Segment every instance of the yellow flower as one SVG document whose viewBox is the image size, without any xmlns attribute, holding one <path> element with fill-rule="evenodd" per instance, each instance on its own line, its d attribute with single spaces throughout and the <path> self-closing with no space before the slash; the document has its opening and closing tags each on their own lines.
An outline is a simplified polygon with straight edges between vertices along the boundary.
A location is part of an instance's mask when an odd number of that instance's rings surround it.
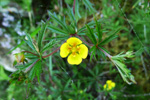
<svg viewBox="0 0 150 100">
<path fill-rule="evenodd" d="M 103 89 L 108 91 L 111 90 L 115 87 L 115 83 L 110 80 L 108 80 L 107 79 L 106 84 L 105 83 L 103 87 L 105 88 Z"/>
<path fill-rule="evenodd" d="M 82 94 L 83 92 L 83 90 L 80 90 L 79 93 Z"/>
<path fill-rule="evenodd" d="M 88 53 L 88 49 L 83 43 L 82 45 L 82 41 L 79 39 L 75 37 L 70 37 L 72 38 L 69 38 L 66 42 L 61 45 L 60 50 L 60 55 L 63 59 L 64 58 L 68 56 L 67 60 L 69 64 L 76 65 L 80 64 L 82 61 L 82 59 L 85 59 L 87 57 Z"/>
</svg>

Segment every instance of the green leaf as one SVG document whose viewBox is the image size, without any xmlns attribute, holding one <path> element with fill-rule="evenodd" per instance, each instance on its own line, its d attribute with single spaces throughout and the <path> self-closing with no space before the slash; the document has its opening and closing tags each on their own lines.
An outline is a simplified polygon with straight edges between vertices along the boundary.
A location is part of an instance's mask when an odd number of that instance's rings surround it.
<svg viewBox="0 0 150 100">
<path fill-rule="evenodd" d="M 41 50 L 41 48 L 44 35 L 45 31 L 46 31 L 47 23 L 41 22 L 42 26 L 41 24 L 41 29 L 38 35 L 38 46 L 40 52 Z M 48 22 L 48 21 L 47 20 L 47 22 Z"/>
<path fill-rule="evenodd" d="M 32 81 L 36 75 L 39 83 L 40 83 L 40 77 L 42 70 L 41 61 L 39 61 L 37 62 L 36 63 L 31 70 L 29 74 L 29 77 Z"/>
<path fill-rule="evenodd" d="M 53 14 L 49 11 L 48 12 L 49 14 L 52 19 L 56 21 L 59 25 L 63 27 L 63 29 L 66 29 L 64 30 L 68 32 L 68 28 L 66 27 L 66 23 L 62 23 L 64 22 L 60 20 L 57 16 Z"/>
<path fill-rule="evenodd" d="M 7 80 L 9 80 L 10 79 L 6 73 L 5 74 L 3 66 L 0 65 L 0 81 Z"/>
<path fill-rule="evenodd" d="M 86 26 L 87 28 L 89 33 L 89 37 L 94 44 L 98 43 L 97 42 L 93 32 L 91 28 L 87 25 Z"/>
<path fill-rule="evenodd" d="M 73 12 L 73 8 L 72 8 L 68 6 L 69 13 L 68 11 L 67 13 L 68 15 L 72 22 L 73 21 L 74 22 L 76 20 L 74 15 Z"/>
<path fill-rule="evenodd" d="M 51 77 L 53 74 L 53 67 L 52 60 L 52 56 L 53 55 L 49 56 L 49 70 Z"/>
<path fill-rule="evenodd" d="M 96 47 L 92 52 L 91 56 L 90 57 L 90 63 L 92 61 L 93 55 L 96 60 Z"/>
<path fill-rule="evenodd" d="M 81 18 L 81 16 L 79 12 L 79 4 L 78 0 L 76 0 L 75 5 L 75 16 L 77 20 Z"/>
<path fill-rule="evenodd" d="M 33 43 L 33 41 L 30 35 L 28 34 L 26 34 L 28 40 L 25 40 L 25 41 L 31 49 L 37 52 L 37 51 Z"/>
<path fill-rule="evenodd" d="M 68 35 L 68 32 L 65 31 L 54 26 L 50 25 L 49 24 L 47 28 L 51 30 L 52 32 L 63 35 Z"/>
<path fill-rule="evenodd" d="M 22 41 L 22 42 L 12 49 L 6 54 L 9 54 L 16 49 L 25 43 L 25 41 Z M 34 31 L 31 33 L 31 37 L 35 36 L 41 29 L 40 27 L 38 28 Z"/>
<path fill-rule="evenodd" d="M 86 29 L 86 26 L 84 26 L 77 31 L 78 35 L 83 34 L 83 33 Z M 96 23 L 95 22 L 95 21 L 92 21 L 87 24 L 90 28 L 94 27 Z M 96 21 L 98 22 L 99 23 L 104 20 L 100 19 Z"/>
<path fill-rule="evenodd" d="M 95 17 L 96 27 L 96 28 L 98 36 L 98 43 L 100 43 L 102 39 L 102 35 L 101 26 L 99 22 L 98 23 L 96 18 Z"/>
<path fill-rule="evenodd" d="M 121 30 L 121 27 L 118 28 L 118 29 L 114 31 L 111 35 L 102 41 L 99 45 L 101 46 L 107 43 L 108 43 L 114 39 L 118 37 L 116 34 L 117 33 Z"/>
<path fill-rule="evenodd" d="M 88 0 L 83 0 L 83 1 L 85 5 L 90 11 L 90 12 L 95 13 L 97 11 L 92 7 L 92 3 Z"/>
<path fill-rule="evenodd" d="M 41 53 L 42 53 L 48 49 L 50 49 L 52 46 L 53 48 L 53 46 L 56 42 L 57 41 L 53 40 L 51 41 L 45 45 L 41 51 Z"/>
<path fill-rule="evenodd" d="M 128 83 L 128 84 L 132 84 L 132 82 L 135 83 L 137 82 L 134 80 L 134 76 L 130 73 L 131 71 L 127 68 L 125 64 L 124 64 L 120 61 L 115 59 L 114 60 L 112 56 L 112 62 L 114 63 L 118 70 L 120 74 L 124 81 Z"/>
</svg>

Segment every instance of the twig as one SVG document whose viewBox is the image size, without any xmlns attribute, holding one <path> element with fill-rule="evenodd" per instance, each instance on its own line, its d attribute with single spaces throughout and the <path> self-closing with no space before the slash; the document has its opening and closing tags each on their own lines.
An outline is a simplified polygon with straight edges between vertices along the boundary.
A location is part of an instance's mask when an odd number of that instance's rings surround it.
<svg viewBox="0 0 150 100">
<path fill-rule="evenodd" d="M 50 83 L 51 83 L 53 87 L 55 87 L 55 83 L 54 83 L 50 74 L 50 70 L 49 72 L 49 77 Z"/>
<path fill-rule="evenodd" d="M 148 76 L 146 67 L 143 59 L 143 55 L 141 55 L 141 59 L 144 71 L 145 71 L 145 76 L 148 80 Z"/>
<path fill-rule="evenodd" d="M 135 97 L 146 96 L 150 96 L 150 93 L 146 93 L 144 94 L 135 94 L 127 95 L 123 95 L 123 97 Z"/>
</svg>

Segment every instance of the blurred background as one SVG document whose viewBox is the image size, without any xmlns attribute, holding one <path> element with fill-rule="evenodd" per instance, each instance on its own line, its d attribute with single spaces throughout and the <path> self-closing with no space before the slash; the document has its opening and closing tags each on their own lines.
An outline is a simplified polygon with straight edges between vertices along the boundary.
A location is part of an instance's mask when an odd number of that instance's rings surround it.
<svg viewBox="0 0 150 100">
<path fill-rule="evenodd" d="M 62 59 L 59 55 L 59 52 L 48 58 L 43 68 L 43 71 L 41 77 L 41 83 L 39 84 L 36 79 L 32 82 L 28 83 L 32 85 L 29 89 L 27 84 L 10 84 L 9 82 L 11 73 L 16 71 L 17 69 L 13 67 L 14 55 L 13 54 L 17 53 L 26 48 L 26 45 L 22 42 L 25 37 L 25 33 L 36 35 L 35 30 L 39 27 L 39 23 L 43 20 L 46 21 L 49 17 L 47 11 L 55 12 L 59 18 L 65 17 L 68 22 L 67 17 L 68 6 L 73 7 L 73 0 L 0 0 L 0 100 L 22 100 L 26 99 L 33 100 L 110 100 L 115 99 L 120 100 L 120 98 L 123 100 L 150 100 L 150 45 L 150 1 L 148 0 L 89 0 L 93 5 L 94 11 L 95 11 L 94 15 L 99 19 L 105 20 L 102 23 L 102 29 L 108 31 L 108 30 L 115 29 L 120 26 L 124 27 L 124 29 L 118 33 L 119 37 L 103 47 L 108 50 L 111 55 L 114 55 L 131 50 L 133 50 L 135 54 L 135 57 L 125 62 L 127 66 L 135 77 L 137 84 L 127 85 L 122 79 L 112 63 L 107 59 L 105 60 L 98 56 L 96 61 L 94 57 L 89 64 L 90 53 L 87 59 L 83 63 L 78 66 L 71 66 L 66 63 L 66 59 Z M 79 10 L 81 18 L 78 22 L 78 28 L 89 22 L 93 19 L 92 11 L 86 10 L 88 9 L 82 1 L 83 0 L 79 0 Z M 107 80 L 111 80 L 116 83 L 115 87 L 112 92 L 107 92 L 103 90 L 103 86 Z M 50 79 L 48 68 L 49 64 L 53 66 L 53 71 Z M 46 39 L 49 40 L 49 38 L 55 34 L 47 30 L 47 35 Z M 107 34 L 104 34 L 103 38 L 107 37 Z"/>
</svg>

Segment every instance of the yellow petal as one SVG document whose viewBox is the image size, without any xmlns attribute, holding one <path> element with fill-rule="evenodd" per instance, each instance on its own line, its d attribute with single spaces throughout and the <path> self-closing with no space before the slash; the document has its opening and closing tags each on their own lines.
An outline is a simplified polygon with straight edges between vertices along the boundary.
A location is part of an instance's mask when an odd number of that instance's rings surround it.
<svg viewBox="0 0 150 100">
<path fill-rule="evenodd" d="M 102 87 L 104 87 L 105 90 L 107 86 L 106 84 Z"/>
<path fill-rule="evenodd" d="M 83 42 L 81 40 L 75 37 L 72 37 L 68 39 L 67 42 L 69 44 L 72 46 L 75 46 L 81 44 Z"/>
<path fill-rule="evenodd" d="M 110 86 L 106 89 L 111 90 L 113 88 Z"/>
<path fill-rule="evenodd" d="M 113 82 L 112 81 L 111 85 L 114 89 L 115 86 L 115 83 Z"/>
<path fill-rule="evenodd" d="M 106 82 L 109 86 L 112 82 L 111 80 L 107 80 Z"/>
<path fill-rule="evenodd" d="M 69 53 L 69 47 L 68 49 L 69 44 L 67 43 L 65 43 L 61 45 L 60 50 L 60 56 L 63 58 L 67 57 Z"/>
<path fill-rule="evenodd" d="M 67 59 L 69 64 L 73 65 L 76 64 L 74 65 L 79 65 L 82 61 L 82 59 L 80 55 L 76 54 L 77 55 L 70 54 L 68 58 L 69 59 Z"/>
<path fill-rule="evenodd" d="M 84 44 L 80 44 L 82 45 L 79 45 L 79 55 L 84 59 L 87 57 L 88 53 L 88 49 Z"/>
</svg>

